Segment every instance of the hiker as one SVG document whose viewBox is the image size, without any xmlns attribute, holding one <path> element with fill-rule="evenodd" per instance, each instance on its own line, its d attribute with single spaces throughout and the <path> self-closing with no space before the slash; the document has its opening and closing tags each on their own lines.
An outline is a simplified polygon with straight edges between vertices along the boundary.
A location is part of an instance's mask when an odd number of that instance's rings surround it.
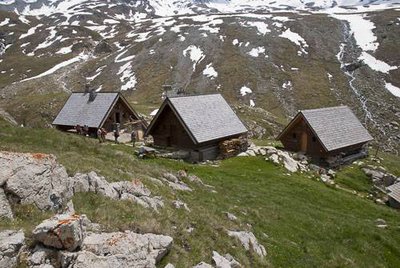
<svg viewBox="0 0 400 268">
<path fill-rule="evenodd" d="M 106 141 L 106 137 L 107 131 L 103 128 L 101 128 L 101 137 L 104 143 Z"/>
<path fill-rule="evenodd" d="M 84 125 L 83 130 L 83 135 L 88 136 L 89 136 L 89 129 L 88 125 Z"/>
<path fill-rule="evenodd" d="M 117 127 L 114 131 L 114 133 L 115 143 L 118 144 L 119 130 Z"/>
<path fill-rule="evenodd" d="M 99 141 L 99 143 L 100 143 L 104 142 L 103 138 L 102 129 L 100 128 L 98 128 L 97 133 L 97 137 Z"/>
<path fill-rule="evenodd" d="M 82 134 L 82 128 L 78 123 L 75 127 L 76 132 L 80 135 Z"/>
<path fill-rule="evenodd" d="M 135 147 L 136 137 L 136 132 L 134 129 L 131 133 L 131 138 L 132 146 Z"/>
</svg>

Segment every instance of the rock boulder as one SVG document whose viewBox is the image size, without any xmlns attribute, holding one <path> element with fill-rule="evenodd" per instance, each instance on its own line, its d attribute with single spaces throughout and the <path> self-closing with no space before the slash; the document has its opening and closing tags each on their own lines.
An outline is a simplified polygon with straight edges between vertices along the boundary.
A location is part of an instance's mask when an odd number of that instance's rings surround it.
<svg viewBox="0 0 400 268">
<path fill-rule="evenodd" d="M 72 197 L 72 192 L 66 171 L 64 167 L 57 163 L 55 156 L 51 155 L 43 154 L 15 153 L 7 152 L 0 152 L 0 165 L 2 170 L 0 173 L 0 180 L 6 193 L 16 202 L 24 204 L 33 204 L 41 210 L 47 210 L 51 209 L 56 210 L 61 208 L 63 204 Z"/>
<path fill-rule="evenodd" d="M 171 247 L 173 239 L 168 236 L 149 234 L 139 234 L 128 231 L 125 232 L 90 234 L 85 238 L 81 247 L 81 251 L 71 253 L 65 251 L 61 252 L 61 263 L 62 267 L 86 268 L 109 267 L 129 268 L 130 267 L 145 268 L 154 267 L 167 254 Z"/>
<path fill-rule="evenodd" d="M 23 231 L 7 230 L 0 232 L 0 267 L 8 267 L 12 268 L 17 266 L 19 252 L 25 241 L 25 237 Z"/>
<path fill-rule="evenodd" d="M 259 244 L 256 238 L 252 232 L 242 231 L 228 231 L 228 235 L 237 239 L 238 239 L 245 249 L 248 251 L 251 249 L 257 254 L 261 257 L 266 257 L 267 253 L 263 245 Z"/>
<path fill-rule="evenodd" d="M 70 251 L 74 250 L 82 244 L 83 238 L 83 219 L 81 216 L 77 215 L 60 214 L 55 216 L 54 217 L 44 221 L 36 227 L 33 231 L 33 239 L 36 241 L 41 243 L 46 246 Z"/>
</svg>

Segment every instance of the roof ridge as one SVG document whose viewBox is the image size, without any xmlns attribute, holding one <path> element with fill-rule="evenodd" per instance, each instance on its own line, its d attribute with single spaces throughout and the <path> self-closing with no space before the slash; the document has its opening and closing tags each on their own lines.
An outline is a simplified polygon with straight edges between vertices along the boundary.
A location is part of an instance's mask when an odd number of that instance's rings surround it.
<svg viewBox="0 0 400 268">
<path fill-rule="evenodd" d="M 219 95 L 223 96 L 222 95 L 221 93 L 207 93 L 205 94 L 200 94 L 190 95 L 180 96 L 176 96 L 168 97 L 168 99 L 181 98 L 196 97 L 206 96 L 215 95 Z"/>
<path fill-rule="evenodd" d="M 322 111 L 335 109 L 346 108 L 350 110 L 352 110 L 346 105 L 338 105 L 340 106 L 325 107 L 321 108 L 309 109 L 300 110 L 300 112 L 319 111 Z"/>
<path fill-rule="evenodd" d="M 97 94 L 108 94 L 112 93 L 116 94 L 120 94 L 120 92 L 104 91 L 100 92 L 94 92 Z M 89 92 L 74 91 L 70 94 L 77 94 L 81 93 L 86 94 L 91 93 Z"/>
</svg>

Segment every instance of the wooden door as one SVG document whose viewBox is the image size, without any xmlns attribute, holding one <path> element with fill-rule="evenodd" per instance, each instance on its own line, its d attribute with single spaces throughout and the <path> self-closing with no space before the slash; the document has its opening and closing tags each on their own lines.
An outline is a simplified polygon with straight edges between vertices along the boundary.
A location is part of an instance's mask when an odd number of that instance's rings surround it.
<svg viewBox="0 0 400 268">
<path fill-rule="evenodd" d="M 308 136 L 306 132 L 304 132 L 306 131 L 302 132 L 300 142 L 300 150 L 305 153 L 307 152 L 307 142 Z"/>
</svg>

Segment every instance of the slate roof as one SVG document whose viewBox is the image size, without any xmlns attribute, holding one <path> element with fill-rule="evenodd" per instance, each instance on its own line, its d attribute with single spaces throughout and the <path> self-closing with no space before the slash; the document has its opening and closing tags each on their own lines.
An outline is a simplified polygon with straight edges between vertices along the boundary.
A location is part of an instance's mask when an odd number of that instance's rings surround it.
<svg viewBox="0 0 400 268">
<path fill-rule="evenodd" d="M 347 106 L 339 106 L 335 107 L 317 109 L 305 110 L 300 112 L 304 117 L 324 147 L 329 152 L 338 149 L 353 145 L 367 142 L 373 140 L 372 136 L 368 132 L 353 113 Z"/>
<path fill-rule="evenodd" d="M 388 187 L 387 188 L 388 192 L 389 190 L 388 196 L 389 196 L 394 199 L 398 202 L 400 202 L 400 183 L 396 183 Z"/>
<path fill-rule="evenodd" d="M 98 128 L 109 111 L 109 110 L 118 98 L 118 93 L 113 93 L 98 93 L 93 101 L 89 101 L 90 93 L 73 93 L 69 98 L 62 109 L 57 116 L 53 122 L 53 125 L 58 125 L 75 126 L 78 124 L 82 126 L 86 124 L 90 127 Z"/>
<path fill-rule="evenodd" d="M 192 139 L 197 144 L 222 138 L 245 133 L 248 131 L 221 94 L 211 94 L 207 95 L 176 97 L 167 98 L 148 129 L 148 133 L 150 132 L 152 127 L 165 106 L 168 102 L 174 112 L 184 125 Z"/>
</svg>

